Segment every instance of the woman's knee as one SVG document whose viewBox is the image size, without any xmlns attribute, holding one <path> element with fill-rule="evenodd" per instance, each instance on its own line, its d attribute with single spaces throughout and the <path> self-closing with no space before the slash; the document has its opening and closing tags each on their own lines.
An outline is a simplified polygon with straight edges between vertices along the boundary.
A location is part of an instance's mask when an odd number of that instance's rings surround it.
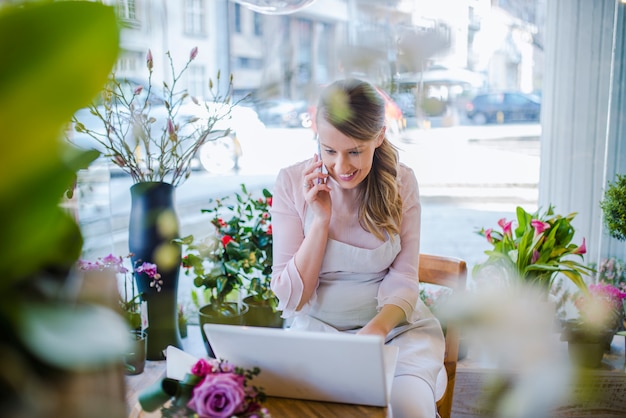
<svg viewBox="0 0 626 418">
<path fill-rule="evenodd" d="M 395 418 L 433 418 L 437 416 L 436 407 L 433 390 L 423 379 L 414 376 L 407 375 L 394 377 L 391 394 L 391 402 L 392 416 Z"/>
</svg>

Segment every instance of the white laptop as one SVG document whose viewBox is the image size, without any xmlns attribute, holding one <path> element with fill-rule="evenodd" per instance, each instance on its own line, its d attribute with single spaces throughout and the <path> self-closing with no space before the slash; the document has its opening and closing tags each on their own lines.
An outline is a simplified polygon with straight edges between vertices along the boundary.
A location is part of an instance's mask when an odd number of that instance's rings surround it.
<svg viewBox="0 0 626 418">
<path fill-rule="evenodd" d="M 244 368 L 260 367 L 261 373 L 252 380 L 254 385 L 260 387 L 269 396 L 386 407 L 390 401 L 390 393 L 398 352 L 397 347 L 383 345 L 381 338 L 374 336 L 365 336 L 342 333 L 317 332 L 286 329 L 215 324 L 204 324 L 204 330 L 216 356 Z"/>
</svg>

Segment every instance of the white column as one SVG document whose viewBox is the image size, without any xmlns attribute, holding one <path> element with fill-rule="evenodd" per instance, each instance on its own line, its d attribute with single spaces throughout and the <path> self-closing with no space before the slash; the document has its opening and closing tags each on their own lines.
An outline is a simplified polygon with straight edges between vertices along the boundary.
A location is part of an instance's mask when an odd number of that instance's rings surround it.
<svg viewBox="0 0 626 418">
<path fill-rule="evenodd" d="M 618 0 L 556 0 L 547 2 L 545 46 L 545 70 L 542 113 L 541 164 L 539 187 L 539 206 L 544 209 L 551 203 L 558 213 L 565 214 L 572 212 L 579 213 L 573 223 L 576 229 L 575 243 L 586 237 L 588 252 L 585 258 L 587 262 L 597 262 L 600 258 L 608 255 L 609 247 L 614 254 L 618 249 L 614 244 L 606 245 L 607 236 L 603 233 L 602 214 L 599 206 L 606 178 L 613 178 L 617 168 L 626 168 L 626 156 L 622 156 L 626 142 L 623 132 L 626 127 L 623 122 L 624 104 L 624 57 L 621 49 L 614 57 L 614 51 L 618 38 L 620 47 L 624 39 L 623 6 Z M 623 256 L 625 246 L 621 244 L 620 250 Z"/>
</svg>

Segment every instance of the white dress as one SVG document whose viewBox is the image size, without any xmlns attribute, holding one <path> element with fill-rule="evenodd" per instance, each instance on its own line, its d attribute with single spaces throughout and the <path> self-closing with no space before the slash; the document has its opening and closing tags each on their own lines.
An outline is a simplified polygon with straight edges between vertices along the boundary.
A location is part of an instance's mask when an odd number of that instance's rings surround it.
<svg viewBox="0 0 626 418">
<path fill-rule="evenodd" d="M 377 314 L 377 297 L 379 285 L 386 273 L 388 267 L 400 250 L 400 239 L 387 239 L 379 248 L 369 249 L 361 248 L 329 239 L 320 274 L 319 284 L 315 295 L 301 314 L 296 314 L 290 327 L 296 329 L 331 332 L 356 332 Z M 439 322 L 419 298 L 415 309 L 418 319 L 411 323 L 400 324 L 388 334 L 385 343 L 399 347 L 399 355 L 394 376 L 411 375 L 424 379 L 431 388 L 437 399 L 441 396 L 447 379 L 443 362 L 443 355 L 445 348 L 444 337 Z M 305 232 L 308 228 L 308 222 L 305 222 Z"/>
<path fill-rule="evenodd" d="M 419 297 L 418 263 L 420 223 L 419 191 L 414 174 L 408 167 L 400 165 L 398 179 L 403 204 L 403 218 L 400 235 L 382 242 L 361 227 L 355 214 L 359 210 L 355 205 L 355 190 L 344 190 L 329 177 L 333 210 L 326 249 L 320 273 L 318 286 L 306 304 L 298 309 L 303 290 L 302 280 L 295 265 L 294 256 L 308 231 L 311 219 L 302 189 L 302 174 L 311 161 L 305 161 L 281 170 L 274 187 L 274 199 L 272 209 L 272 224 L 275 228 L 274 239 L 272 287 L 279 299 L 279 309 L 290 322 L 291 327 L 304 330 L 355 333 L 372 319 L 384 304 L 394 304 L 405 312 L 407 322 L 399 325 L 388 334 L 386 343 L 400 347 L 395 375 L 400 376 L 412 375 L 424 380 L 432 390 L 437 400 L 442 395 L 447 379 L 443 363 L 445 343 L 440 324 Z"/>
</svg>

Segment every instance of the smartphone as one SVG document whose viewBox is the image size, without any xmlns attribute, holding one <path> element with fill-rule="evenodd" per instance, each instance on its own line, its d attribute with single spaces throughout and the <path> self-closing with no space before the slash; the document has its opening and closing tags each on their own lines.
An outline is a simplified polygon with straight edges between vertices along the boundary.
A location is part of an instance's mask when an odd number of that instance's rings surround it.
<svg viewBox="0 0 626 418">
<path fill-rule="evenodd" d="M 321 145 L 319 139 L 319 135 L 317 138 L 317 145 L 318 149 L 317 151 L 319 160 L 321 161 L 322 160 L 321 151 Z M 324 174 L 328 174 L 328 172 L 324 164 L 322 162 L 322 165 L 320 169 L 320 172 Z M 318 184 L 321 184 L 326 182 L 326 179 L 318 179 Z"/>
</svg>

